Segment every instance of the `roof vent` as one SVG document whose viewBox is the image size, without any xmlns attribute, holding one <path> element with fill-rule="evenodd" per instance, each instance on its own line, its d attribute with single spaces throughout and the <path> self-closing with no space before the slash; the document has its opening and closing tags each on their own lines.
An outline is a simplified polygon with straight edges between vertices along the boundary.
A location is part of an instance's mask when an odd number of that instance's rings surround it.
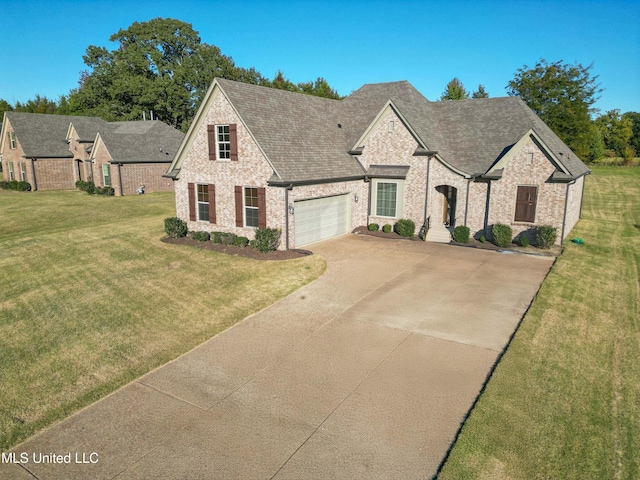
<svg viewBox="0 0 640 480">
<path fill-rule="evenodd" d="M 342 124 L 339 123 L 337 124 L 338 128 L 342 128 Z"/>
</svg>

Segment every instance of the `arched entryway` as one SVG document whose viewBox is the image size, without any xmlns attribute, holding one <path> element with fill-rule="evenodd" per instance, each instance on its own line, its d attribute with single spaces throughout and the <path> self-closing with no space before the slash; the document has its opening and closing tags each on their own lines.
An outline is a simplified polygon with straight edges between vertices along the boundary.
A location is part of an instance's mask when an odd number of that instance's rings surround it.
<svg viewBox="0 0 640 480">
<path fill-rule="evenodd" d="M 455 227 L 457 197 L 457 189 L 450 185 L 441 185 L 435 188 L 442 196 L 442 215 L 441 220 L 444 225 L 448 227 Z"/>
</svg>

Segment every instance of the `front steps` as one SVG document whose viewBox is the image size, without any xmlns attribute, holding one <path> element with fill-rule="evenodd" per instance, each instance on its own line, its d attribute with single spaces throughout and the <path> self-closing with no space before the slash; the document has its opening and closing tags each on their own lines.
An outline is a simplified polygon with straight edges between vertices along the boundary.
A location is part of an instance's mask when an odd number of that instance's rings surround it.
<svg viewBox="0 0 640 480">
<path fill-rule="evenodd" d="M 451 234 L 447 227 L 442 224 L 436 224 L 430 225 L 429 229 L 425 240 L 429 242 L 444 243 L 449 243 L 451 240 Z"/>
</svg>

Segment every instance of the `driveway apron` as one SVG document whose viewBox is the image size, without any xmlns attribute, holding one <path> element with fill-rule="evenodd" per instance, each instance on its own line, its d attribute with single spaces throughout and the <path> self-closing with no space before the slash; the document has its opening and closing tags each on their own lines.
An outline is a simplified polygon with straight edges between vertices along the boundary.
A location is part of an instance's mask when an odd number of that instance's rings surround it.
<svg viewBox="0 0 640 480">
<path fill-rule="evenodd" d="M 552 259 L 436 244 L 348 235 L 309 247 L 327 260 L 327 271 L 319 279 L 174 360 L 14 448 L 16 454 L 71 454 L 71 463 L 0 464 L 0 478 L 30 479 L 263 479 L 338 478 L 420 479 L 433 477 L 492 368 L 552 265 Z"/>
</svg>

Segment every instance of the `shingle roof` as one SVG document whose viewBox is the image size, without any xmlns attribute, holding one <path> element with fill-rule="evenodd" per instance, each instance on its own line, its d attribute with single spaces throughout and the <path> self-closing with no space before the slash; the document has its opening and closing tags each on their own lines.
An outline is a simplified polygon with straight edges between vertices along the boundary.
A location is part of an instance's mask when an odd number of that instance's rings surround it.
<svg viewBox="0 0 640 480">
<path fill-rule="evenodd" d="M 216 80 L 267 156 L 280 180 L 291 182 L 363 176 L 364 172 L 359 163 L 347 152 L 349 148 L 345 129 L 340 127 L 340 101 L 257 86 L 221 79 Z"/>
<path fill-rule="evenodd" d="M 18 112 L 6 112 L 7 117 L 18 138 L 26 157 L 33 157 L 37 158 L 50 157 L 71 157 L 73 156 L 66 141 L 66 137 L 70 121 L 79 117 L 59 115 L 38 114 Z"/>
<path fill-rule="evenodd" d="M 160 121 L 153 121 L 141 121 L 111 122 L 102 127 L 99 134 L 107 149 L 113 162 L 120 163 L 171 163 L 184 137 L 183 133 Z"/>
<path fill-rule="evenodd" d="M 364 172 L 360 164 L 348 152 L 362 145 L 355 145 L 389 101 L 417 136 L 418 150 L 423 153 L 436 151 L 442 159 L 454 168 L 469 175 L 485 173 L 532 129 L 574 178 L 590 171 L 576 155 L 518 97 L 510 97 L 453 101 L 430 102 L 406 81 L 365 85 L 341 101 L 322 98 L 220 79 L 215 79 L 257 141 L 276 171 L 271 181 L 290 182 L 306 182 L 363 176 Z"/>
</svg>

